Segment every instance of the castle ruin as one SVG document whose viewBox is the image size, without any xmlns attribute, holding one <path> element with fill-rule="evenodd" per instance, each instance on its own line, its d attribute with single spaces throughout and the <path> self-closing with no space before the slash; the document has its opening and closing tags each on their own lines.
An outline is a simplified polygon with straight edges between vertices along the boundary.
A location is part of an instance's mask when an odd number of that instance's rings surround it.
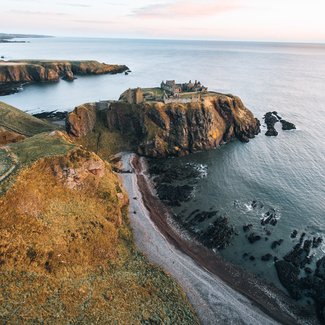
<svg viewBox="0 0 325 325">
<path fill-rule="evenodd" d="M 187 83 L 182 83 L 178 84 L 173 80 L 167 80 L 166 82 L 162 81 L 161 85 L 161 89 L 165 91 L 167 95 L 172 96 L 185 92 L 207 92 L 208 88 L 202 85 L 200 81 L 195 80 L 194 84 L 191 80 Z"/>
<path fill-rule="evenodd" d="M 139 87 L 135 89 L 128 89 L 126 95 L 127 102 L 130 104 L 140 104 L 144 102 L 144 97 L 143 90 Z"/>
</svg>

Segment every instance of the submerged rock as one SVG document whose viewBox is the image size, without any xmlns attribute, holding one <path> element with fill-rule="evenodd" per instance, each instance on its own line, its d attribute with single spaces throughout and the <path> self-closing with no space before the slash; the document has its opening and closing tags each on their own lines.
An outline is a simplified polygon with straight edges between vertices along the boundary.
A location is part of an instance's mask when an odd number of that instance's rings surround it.
<svg viewBox="0 0 325 325">
<path fill-rule="evenodd" d="M 243 226 L 243 230 L 244 232 L 248 232 L 250 230 L 252 230 L 250 229 L 254 226 L 251 224 L 247 224 Z"/>
<path fill-rule="evenodd" d="M 292 239 L 296 238 L 298 233 L 298 231 L 297 230 L 293 230 L 293 231 L 290 236 Z"/>
<path fill-rule="evenodd" d="M 278 246 L 279 246 L 283 243 L 283 239 L 281 239 L 279 240 L 273 241 L 271 245 L 271 248 L 274 249 Z"/>
<path fill-rule="evenodd" d="M 247 238 L 250 243 L 252 244 L 256 242 L 257 241 L 261 240 L 261 236 L 254 233 L 251 233 Z"/>
<path fill-rule="evenodd" d="M 273 257 L 272 254 L 268 253 L 268 254 L 262 256 L 261 259 L 263 261 L 270 261 L 272 258 Z"/>
<path fill-rule="evenodd" d="M 173 206 L 180 206 L 181 202 L 185 202 L 189 200 L 191 196 L 193 190 L 193 186 L 185 185 L 175 186 L 167 184 L 160 184 L 162 185 L 158 185 L 157 189 L 158 195 L 161 200 L 166 202 L 168 205 Z"/>
</svg>

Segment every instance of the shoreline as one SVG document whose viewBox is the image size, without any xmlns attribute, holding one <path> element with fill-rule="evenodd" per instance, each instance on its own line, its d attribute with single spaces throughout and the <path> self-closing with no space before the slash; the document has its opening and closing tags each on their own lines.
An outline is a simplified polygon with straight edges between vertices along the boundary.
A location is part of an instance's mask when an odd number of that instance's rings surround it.
<svg viewBox="0 0 325 325">
<path fill-rule="evenodd" d="M 143 165 L 143 158 L 139 158 L 134 154 L 122 154 L 123 169 L 129 171 L 121 175 L 126 189 L 130 198 L 130 218 L 137 245 L 143 253 L 147 255 L 150 261 L 161 266 L 166 272 L 171 274 L 182 286 L 203 324 L 214 324 L 222 320 L 223 323 L 272 324 L 280 323 L 285 324 L 317 324 L 315 320 L 311 318 L 306 319 L 300 314 L 301 310 L 295 303 L 280 290 L 264 283 L 253 275 L 225 261 L 218 255 L 199 244 L 183 239 L 167 221 L 170 211 L 153 193 L 145 173 L 145 169 Z M 177 263 L 171 258 L 164 255 L 164 250 L 177 257 Z M 191 282 L 194 275 L 195 283 Z M 145 239 L 150 239 L 150 245 Z M 154 230 L 155 234 L 150 233 Z"/>
</svg>

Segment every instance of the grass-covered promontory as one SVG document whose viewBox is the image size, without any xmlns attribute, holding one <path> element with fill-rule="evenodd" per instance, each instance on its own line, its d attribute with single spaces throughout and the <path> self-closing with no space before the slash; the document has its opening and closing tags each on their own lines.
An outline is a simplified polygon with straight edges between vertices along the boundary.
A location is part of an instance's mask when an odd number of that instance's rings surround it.
<svg viewBox="0 0 325 325">
<path fill-rule="evenodd" d="M 94 153 L 86 150 L 75 143 L 62 131 L 47 131 L 31 136 L 25 135 L 26 139 L 0 148 L 0 161 L 15 165 L 16 169 L 0 182 L 4 186 L 0 199 L 0 319 L 1 323 L 49 324 L 198 324 L 197 319 L 183 292 L 175 281 L 160 269 L 150 264 L 147 260 L 135 247 L 128 217 L 128 199 L 118 175 L 114 173 L 111 165 Z"/>
</svg>

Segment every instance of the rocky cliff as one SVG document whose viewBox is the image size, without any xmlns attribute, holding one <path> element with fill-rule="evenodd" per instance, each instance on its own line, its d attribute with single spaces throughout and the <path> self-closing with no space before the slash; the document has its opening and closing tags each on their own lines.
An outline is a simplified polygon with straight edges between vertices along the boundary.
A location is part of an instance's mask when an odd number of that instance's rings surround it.
<svg viewBox="0 0 325 325">
<path fill-rule="evenodd" d="M 68 132 L 77 137 L 86 136 L 96 129 L 96 125 L 102 123 L 105 127 L 102 133 L 106 131 L 118 133 L 130 139 L 137 153 L 151 157 L 182 156 L 193 152 L 215 148 L 222 143 L 226 143 L 236 138 L 244 142 L 248 141 L 260 132 L 260 123 L 236 96 L 211 93 L 203 97 L 200 101 L 196 100 L 187 103 L 175 102 L 165 104 L 161 102 L 145 102 L 141 104 L 129 104 L 125 101 L 108 102 L 104 108 L 103 103 L 82 105 L 68 116 L 67 125 Z"/>
<path fill-rule="evenodd" d="M 0 94 L 6 94 L 12 92 L 11 89 L 8 85 L 25 83 L 30 82 L 53 82 L 57 81 L 61 78 L 71 81 L 75 79 L 75 76 L 82 75 L 116 74 L 121 73 L 128 70 L 128 67 L 124 65 L 113 65 L 102 63 L 95 61 L 48 61 L 26 60 L 21 60 L 17 61 L 0 61 Z"/>
</svg>

